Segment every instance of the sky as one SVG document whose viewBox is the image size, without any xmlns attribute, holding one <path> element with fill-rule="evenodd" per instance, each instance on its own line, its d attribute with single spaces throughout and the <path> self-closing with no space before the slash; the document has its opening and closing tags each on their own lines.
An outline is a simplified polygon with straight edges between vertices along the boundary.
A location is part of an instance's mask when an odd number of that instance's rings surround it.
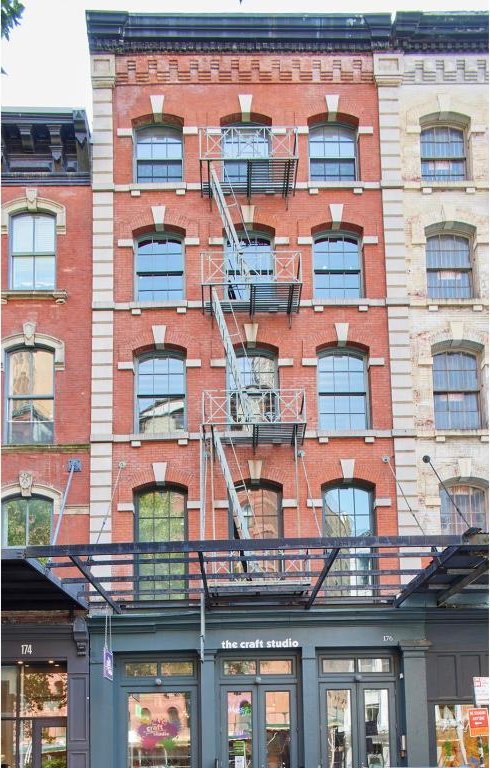
<svg viewBox="0 0 490 768">
<path fill-rule="evenodd" d="M 0 79 L 2 106 L 7 107 L 81 107 L 86 109 L 90 120 L 92 115 L 89 59 L 84 10 L 119 10 L 142 13 L 149 12 L 164 13 L 169 7 L 165 0 L 23 0 L 25 8 L 21 24 L 12 31 L 9 41 L 2 41 L 2 66 L 5 72 Z M 398 0 L 374 0 L 367 2 L 360 0 L 342 0 L 341 5 L 329 6 L 327 0 L 242 0 L 241 5 L 239 0 L 179 0 L 178 4 L 170 3 L 170 12 L 189 13 L 233 13 L 246 14 L 269 13 L 319 13 L 340 12 L 351 13 L 409 11 L 420 10 L 429 11 L 488 10 L 488 0 L 471 0 L 468 8 L 463 0 Z"/>
</svg>

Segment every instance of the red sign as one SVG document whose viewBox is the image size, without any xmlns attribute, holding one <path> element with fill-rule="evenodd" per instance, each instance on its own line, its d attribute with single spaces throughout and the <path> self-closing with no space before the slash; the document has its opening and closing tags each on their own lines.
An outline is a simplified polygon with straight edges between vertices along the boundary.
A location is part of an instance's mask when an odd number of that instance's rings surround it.
<svg viewBox="0 0 490 768">
<path fill-rule="evenodd" d="M 486 736 L 488 733 L 488 710 L 485 708 L 472 708 L 468 710 L 468 715 L 470 736 L 474 737 L 477 736 Z"/>
</svg>

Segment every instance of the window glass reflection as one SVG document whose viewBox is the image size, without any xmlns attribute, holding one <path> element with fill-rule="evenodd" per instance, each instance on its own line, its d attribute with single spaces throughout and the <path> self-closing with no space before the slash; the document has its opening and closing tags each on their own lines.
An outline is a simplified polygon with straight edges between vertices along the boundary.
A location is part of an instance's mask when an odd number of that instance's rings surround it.
<svg viewBox="0 0 490 768">
<path fill-rule="evenodd" d="M 482 757 L 485 768 L 489 767 L 488 734 L 481 737 L 481 755 L 480 750 L 479 738 L 470 735 L 469 728 L 468 712 L 472 705 L 448 704 L 435 705 L 435 718 L 437 749 L 437 765 L 442 767 L 457 766 L 473 766 L 477 767 L 481 765 L 480 757 Z"/>
<path fill-rule="evenodd" d="M 128 760 L 129 768 L 160 768 L 164 766 L 173 766 L 180 768 L 191 768 L 191 707 L 190 692 L 174 692 L 158 693 L 130 693 L 128 699 Z"/>
<path fill-rule="evenodd" d="M 227 725 L 228 747 L 228 768 L 234 768 L 238 765 L 242 768 L 252 768 L 253 730 L 252 691 L 234 691 L 227 693 Z"/>
<path fill-rule="evenodd" d="M 327 690 L 327 742 L 329 765 L 333 768 L 352 768 L 353 764 L 352 749 L 352 722 L 350 690 Z"/>
</svg>

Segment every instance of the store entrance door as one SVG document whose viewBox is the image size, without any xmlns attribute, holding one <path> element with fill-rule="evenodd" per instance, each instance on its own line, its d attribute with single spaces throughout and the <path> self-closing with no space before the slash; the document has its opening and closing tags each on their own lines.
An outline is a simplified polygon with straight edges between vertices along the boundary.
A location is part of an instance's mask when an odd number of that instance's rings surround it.
<svg viewBox="0 0 490 768">
<path fill-rule="evenodd" d="M 24 730 L 28 723 L 32 724 L 32 740 L 24 754 L 22 765 L 26 767 L 37 768 L 48 768 L 48 766 L 56 766 L 56 768 L 67 768 L 66 733 L 66 717 L 56 717 L 50 718 L 37 718 L 30 721 L 23 721 Z M 29 755 L 29 747 L 31 747 L 31 755 Z"/>
<path fill-rule="evenodd" d="M 327 683 L 321 686 L 321 712 L 323 765 L 334 768 L 388 768 L 396 764 L 394 688 L 392 683 L 349 682 L 345 684 L 338 682 L 331 684 Z"/>
<path fill-rule="evenodd" d="M 222 768 L 297 768 L 296 709 L 296 694 L 295 685 L 283 685 L 255 683 L 232 687 L 223 686 L 221 691 L 222 731 Z"/>
</svg>

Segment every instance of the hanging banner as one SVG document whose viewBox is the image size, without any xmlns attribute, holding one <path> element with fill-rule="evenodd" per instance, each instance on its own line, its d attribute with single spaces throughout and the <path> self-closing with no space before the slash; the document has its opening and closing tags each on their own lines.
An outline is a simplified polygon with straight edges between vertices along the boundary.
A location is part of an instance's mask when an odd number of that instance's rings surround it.
<svg viewBox="0 0 490 768">
<path fill-rule="evenodd" d="M 103 655 L 103 677 L 111 681 L 113 680 L 113 653 L 109 650 L 107 646 L 104 646 Z"/>
</svg>

